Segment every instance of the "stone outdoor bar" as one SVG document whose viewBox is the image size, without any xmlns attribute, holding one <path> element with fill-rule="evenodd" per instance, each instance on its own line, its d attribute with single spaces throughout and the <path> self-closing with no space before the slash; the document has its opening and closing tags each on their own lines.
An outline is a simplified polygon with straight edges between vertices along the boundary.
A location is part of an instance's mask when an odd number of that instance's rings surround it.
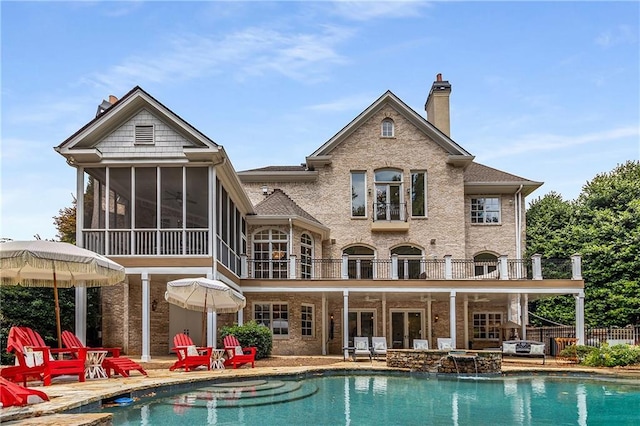
<svg viewBox="0 0 640 426">
<path fill-rule="evenodd" d="M 413 349 L 391 349 L 387 351 L 387 367 L 404 368 L 414 371 L 434 373 L 485 374 L 497 374 L 501 373 L 502 357 L 500 351 L 477 351 L 455 350 L 435 350 Z"/>
</svg>

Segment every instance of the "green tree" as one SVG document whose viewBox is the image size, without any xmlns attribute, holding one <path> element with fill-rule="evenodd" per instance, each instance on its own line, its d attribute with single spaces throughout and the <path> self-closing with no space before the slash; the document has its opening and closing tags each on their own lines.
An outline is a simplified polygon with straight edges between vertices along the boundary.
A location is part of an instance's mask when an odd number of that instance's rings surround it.
<svg viewBox="0 0 640 426">
<path fill-rule="evenodd" d="M 585 283 L 585 320 L 588 325 L 621 326 L 640 323 L 640 261 L 638 255 L 640 251 L 640 161 L 628 161 L 608 173 L 599 174 L 584 186 L 580 195 L 574 202 L 564 201 L 557 193 L 551 193 L 532 202 L 527 213 L 527 254 L 540 253 L 546 258 L 566 258 L 575 253 L 582 254 L 583 276 Z M 563 296 L 543 300 L 532 303 L 532 310 L 536 315 L 563 323 L 572 323 L 574 319 L 575 304 L 572 297 Z"/>
</svg>

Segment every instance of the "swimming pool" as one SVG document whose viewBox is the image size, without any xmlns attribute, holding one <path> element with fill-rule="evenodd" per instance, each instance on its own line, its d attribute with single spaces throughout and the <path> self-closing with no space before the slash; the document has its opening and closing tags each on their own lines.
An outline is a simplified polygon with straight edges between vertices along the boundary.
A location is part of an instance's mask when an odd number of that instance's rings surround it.
<svg viewBox="0 0 640 426">
<path fill-rule="evenodd" d="M 326 376 L 297 380 L 273 378 L 209 384 L 184 393 L 151 398 L 144 398 L 127 407 L 112 407 L 103 409 L 114 414 L 113 425 L 168 425 L 183 424 L 254 425 L 258 424 L 367 425 L 374 423 L 384 425 L 448 424 L 456 425 L 543 424 L 617 424 L 638 424 L 640 420 L 640 384 L 632 381 L 624 382 L 587 378 L 540 376 L 480 378 L 445 378 L 429 376 L 371 375 Z"/>
</svg>

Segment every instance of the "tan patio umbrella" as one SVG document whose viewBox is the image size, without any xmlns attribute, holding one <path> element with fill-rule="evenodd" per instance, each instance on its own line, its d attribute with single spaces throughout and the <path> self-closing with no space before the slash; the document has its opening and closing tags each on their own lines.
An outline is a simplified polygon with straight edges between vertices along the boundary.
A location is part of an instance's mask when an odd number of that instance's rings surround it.
<svg viewBox="0 0 640 426">
<path fill-rule="evenodd" d="M 68 243 L 37 240 L 33 241 L 12 241 L 0 243 L 0 285 L 19 285 L 27 287 L 53 287 L 54 294 L 57 334 L 59 347 L 62 347 L 61 335 L 60 312 L 58 297 L 58 288 L 67 288 L 79 286 L 86 287 L 93 287 L 111 285 L 124 281 L 125 277 L 125 268 L 117 263 L 99 254 Z"/>
<path fill-rule="evenodd" d="M 168 282 L 165 294 L 165 300 L 171 303 L 186 309 L 203 312 L 202 336 L 204 340 L 205 329 L 204 322 L 204 316 L 209 308 L 218 313 L 233 313 L 238 311 L 246 306 L 246 300 L 244 296 L 227 285 L 220 281 L 202 277 L 196 278 L 185 278 Z"/>
</svg>

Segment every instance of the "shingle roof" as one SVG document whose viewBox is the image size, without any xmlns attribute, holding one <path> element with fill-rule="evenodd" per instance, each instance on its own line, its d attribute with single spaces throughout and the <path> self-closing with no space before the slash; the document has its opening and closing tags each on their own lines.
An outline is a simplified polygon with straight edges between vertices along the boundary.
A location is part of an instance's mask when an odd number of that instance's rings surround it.
<svg viewBox="0 0 640 426">
<path fill-rule="evenodd" d="M 255 206 L 254 209 L 257 215 L 278 216 L 297 216 L 311 221 L 320 224 L 322 223 L 316 219 L 299 206 L 286 194 L 280 189 L 277 188 L 262 201 Z"/>
<path fill-rule="evenodd" d="M 524 178 L 508 173 L 484 165 L 473 162 L 468 165 L 464 171 L 464 182 L 521 182 L 525 181 L 534 182 L 529 179 Z"/>
<path fill-rule="evenodd" d="M 254 172 L 258 171 L 265 172 L 278 172 L 301 171 L 305 171 L 308 169 L 303 164 L 298 166 L 269 166 L 253 169 L 245 170 L 242 172 Z"/>
</svg>

